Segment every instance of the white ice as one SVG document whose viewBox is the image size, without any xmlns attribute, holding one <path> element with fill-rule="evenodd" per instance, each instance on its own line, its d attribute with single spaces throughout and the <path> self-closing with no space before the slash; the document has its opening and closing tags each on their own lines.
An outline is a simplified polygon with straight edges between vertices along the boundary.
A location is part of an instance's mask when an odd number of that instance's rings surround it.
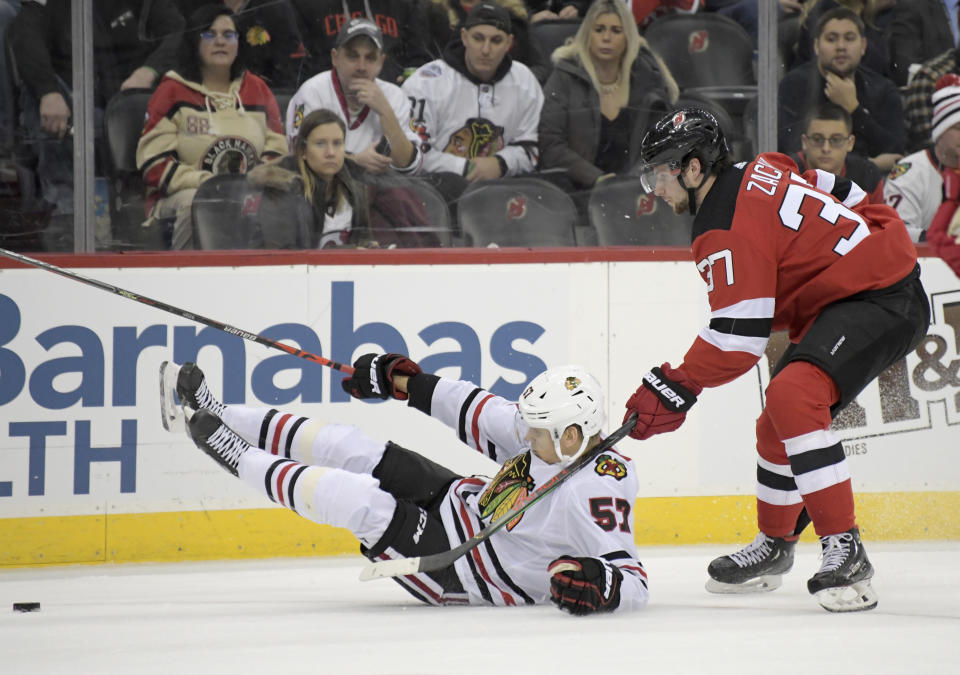
<svg viewBox="0 0 960 675">
<path fill-rule="evenodd" d="M 800 544 L 794 569 L 776 592 L 747 596 L 717 596 L 703 590 L 706 563 L 731 547 L 644 548 L 639 552 L 651 579 L 652 599 L 647 609 L 633 613 L 577 618 L 547 606 L 528 608 L 434 608 L 421 605 L 390 580 L 358 582 L 361 557 L 55 567 L 0 570 L 0 672 L 7 674 L 92 673 L 295 674 L 299 673 L 440 674 L 458 673 L 517 674 L 724 673 L 778 675 L 794 673 L 892 674 L 960 672 L 960 542 L 867 543 L 881 604 L 871 612 L 827 614 L 806 591 L 805 581 L 818 566 L 816 544 Z M 12 602 L 39 601 L 43 607 L 36 613 L 12 612 Z"/>
</svg>

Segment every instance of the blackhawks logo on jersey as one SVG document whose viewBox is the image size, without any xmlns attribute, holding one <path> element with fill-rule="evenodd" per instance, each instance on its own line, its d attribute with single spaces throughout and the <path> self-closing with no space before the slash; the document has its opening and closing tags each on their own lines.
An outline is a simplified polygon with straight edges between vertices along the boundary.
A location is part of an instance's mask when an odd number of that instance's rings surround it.
<svg viewBox="0 0 960 675">
<path fill-rule="evenodd" d="M 906 173 L 911 167 L 911 162 L 897 162 L 891 170 L 888 176 L 888 179 L 893 180 L 898 178 Z"/>
<path fill-rule="evenodd" d="M 503 139 L 503 128 L 484 118 L 471 118 L 466 121 L 465 125 L 452 134 L 443 151 L 464 158 L 491 157 L 505 145 Z"/>
<path fill-rule="evenodd" d="M 481 519 L 487 519 L 496 520 L 516 505 L 534 489 L 535 483 L 530 474 L 530 450 L 507 461 L 479 498 L 478 503 L 481 510 Z M 508 531 L 513 529 L 522 518 L 524 514 L 520 514 L 505 526 Z"/>
<path fill-rule="evenodd" d="M 627 473 L 625 465 L 620 461 L 608 454 L 602 454 L 596 460 L 596 465 L 595 469 L 597 473 L 602 476 L 609 476 L 614 478 L 619 481 L 626 477 Z"/>
</svg>

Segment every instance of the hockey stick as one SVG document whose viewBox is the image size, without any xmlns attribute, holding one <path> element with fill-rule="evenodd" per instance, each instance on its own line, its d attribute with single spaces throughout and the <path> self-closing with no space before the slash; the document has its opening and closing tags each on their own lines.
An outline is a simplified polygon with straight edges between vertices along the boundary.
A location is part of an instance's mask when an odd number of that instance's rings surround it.
<svg viewBox="0 0 960 675">
<path fill-rule="evenodd" d="M 501 517 L 491 523 L 469 539 L 448 551 L 424 556 L 384 560 L 369 563 L 361 572 L 360 581 L 367 581 L 375 579 L 402 576 L 438 570 L 452 565 L 455 561 L 481 544 L 519 515 L 553 491 L 582 468 L 589 464 L 603 452 L 609 449 L 629 434 L 636 424 L 638 416 L 634 411 L 622 426 L 613 432 L 593 448 L 585 452 L 572 463 L 560 469 L 555 475 L 524 499 L 523 503 L 513 507 Z"/>
<path fill-rule="evenodd" d="M 342 364 L 282 343 L 188 311 L 142 295 L 87 277 L 30 257 L 0 248 L 0 255 L 28 265 L 34 266 L 95 287 L 196 322 L 201 323 L 248 340 L 279 350 L 300 358 L 352 375 L 354 370 L 351 366 Z"/>
</svg>

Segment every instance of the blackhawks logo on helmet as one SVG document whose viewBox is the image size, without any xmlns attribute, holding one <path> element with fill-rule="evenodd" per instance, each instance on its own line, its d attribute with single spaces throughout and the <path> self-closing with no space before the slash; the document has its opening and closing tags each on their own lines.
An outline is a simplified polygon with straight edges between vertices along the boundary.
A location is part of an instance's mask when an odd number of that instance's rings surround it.
<svg viewBox="0 0 960 675">
<path fill-rule="evenodd" d="M 612 477 L 619 481 L 626 477 L 627 473 L 625 465 L 619 460 L 608 454 L 602 454 L 596 460 L 596 471 L 599 475 Z"/>
<path fill-rule="evenodd" d="M 495 520 L 520 503 L 535 488 L 535 482 L 530 475 L 530 451 L 517 456 L 506 462 L 481 495 L 478 501 L 481 512 L 481 518 Z M 523 517 L 522 512 L 505 526 L 508 531 L 512 530 Z"/>
<path fill-rule="evenodd" d="M 572 391 L 576 389 L 581 386 L 581 380 L 574 376 L 568 376 L 564 382 L 564 386 L 567 390 Z"/>
</svg>

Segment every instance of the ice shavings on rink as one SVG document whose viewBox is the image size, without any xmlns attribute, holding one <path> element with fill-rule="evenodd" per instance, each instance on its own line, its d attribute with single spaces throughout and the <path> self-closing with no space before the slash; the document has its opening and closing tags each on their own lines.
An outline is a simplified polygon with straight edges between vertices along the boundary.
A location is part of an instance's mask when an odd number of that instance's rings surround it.
<svg viewBox="0 0 960 675">
<path fill-rule="evenodd" d="M 75 566 L 3 570 L 0 575 L 0 670 L 10 675 L 183 673 L 239 675 L 243 673 L 403 674 L 496 673 L 610 675 L 624 673 L 772 674 L 840 672 L 880 674 L 955 673 L 960 663 L 960 542 L 884 543 L 865 542 L 877 572 L 874 582 L 881 604 L 873 611 L 843 615 L 827 614 L 805 590 L 805 581 L 818 568 L 816 544 L 800 544 L 794 569 L 776 592 L 751 596 L 710 595 L 704 589 L 706 563 L 732 547 L 640 548 L 640 557 L 650 574 L 652 599 L 647 609 L 634 613 L 576 618 L 548 606 L 528 608 L 434 608 L 420 605 L 392 581 L 358 582 L 362 558 L 296 559 L 194 563 Z M 40 601 L 40 613 L 13 613 L 12 602 Z"/>
</svg>

